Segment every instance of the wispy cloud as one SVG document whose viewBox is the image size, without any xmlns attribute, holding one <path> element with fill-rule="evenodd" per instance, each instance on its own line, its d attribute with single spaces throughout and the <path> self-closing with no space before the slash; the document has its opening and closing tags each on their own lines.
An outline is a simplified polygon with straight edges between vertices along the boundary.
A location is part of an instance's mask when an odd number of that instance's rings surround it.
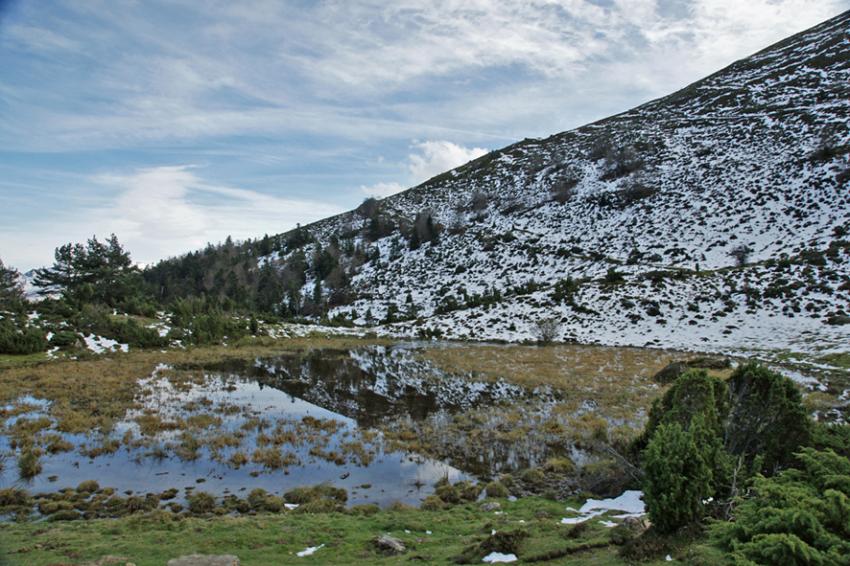
<svg viewBox="0 0 850 566">
<path fill-rule="evenodd" d="M 180 254 L 203 247 L 207 242 L 221 242 L 229 235 L 238 240 L 283 232 L 300 223 L 311 222 L 343 211 L 340 207 L 323 202 L 282 198 L 254 191 L 211 184 L 200 176 L 197 168 L 190 166 L 165 166 L 138 170 L 123 174 L 101 174 L 90 180 L 111 193 L 111 197 L 69 215 L 60 215 L 31 223 L 33 234 L 26 249 L 8 248 L 3 259 L 11 264 L 29 267 L 34 253 L 41 257 L 50 257 L 54 248 L 68 241 L 81 241 L 93 235 L 105 236 L 115 232 L 133 255 L 134 260 L 149 263 L 161 258 Z"/>
<path fill-rule="evenodd" d="M 618 0 L 605 3 L 582 0 L 466 0 L 330 1 L 312 4 L 257 1 L 240 3 L 178 3 L 169 10 L 156 10 L 144 3 L 108 3 L 92 9 L 69 4 L 65 18 L 29 9 L 34 23 L 20 22 L 7 26 L 1 41 L 20 50 L 64 49 L 64 58 L 33 62 L 32 73 L 58 68 L 64 94 L 85 104 L 41 104 L 51 85 L 5 85 L 30 95 L 16 100 L 21 118 L 0 126 L 0 147 L 71 148 L 133 147 L 158 141 L 193 140 L 234 135 L 307 134 L 352 140 L 405 140 L 438 137 L 436 130 L 459 132 L 453 139 L 464 142 L 485 137 L 547 134 L 585 118 L 598 117 L 677 88 L 763 46 L 850 7 L 849 0 L 753 0 L 744 4 L 731 0 L 682 1 Z M 522 104 L 500 105 L 495 112 L 474 112 L 477 106 L 510 97 L 511 92 L 532 90 L 542 96 Z M 75 72 L 63 77 L 62 68 Z M 464 118 L 472 110 L 475 121 Z"/>
<path fill-rule="evenodd" d="M 27 207 L 15 204 L 0 227 L 0 252 L 30 265 L 49 260 L 51 248 L 61 241 L 115 229 L 133 239 L 145 258 L 178 253 L 228 233 L 244 238 L 356 204 L 365 194 L 386 195 L 469 160 L 484 151 L 525 137 L 548 135 L 592 121 L 671 92 L 769 44 L 850 8 L 850 0 L 526 0 L 395 0 L 270 1 L 60 2 L 16 2 L 0 16 L 0 161 L 6 161 L 0 189 L 4 202 L 19 203 L 20 186 L 42 194 L 50 185 L 42 173 L 74 175 L 80 181 L 64 190 L 75 195 L 38 211 L 55 219 L 69 213 L 80 220 L 47 225 Z M 108 188 L 114 193 L 97 207 L 64 204 L 99 199 Z M 24 252 L 21 238 L 45 243 Z M 92 179 L 93 171 L 130 172 Z M 336 204 L 331 207 L 305 203 L 305 197 Z M 173 164 L 202 163 L 202 170 Z"/>
</svg>

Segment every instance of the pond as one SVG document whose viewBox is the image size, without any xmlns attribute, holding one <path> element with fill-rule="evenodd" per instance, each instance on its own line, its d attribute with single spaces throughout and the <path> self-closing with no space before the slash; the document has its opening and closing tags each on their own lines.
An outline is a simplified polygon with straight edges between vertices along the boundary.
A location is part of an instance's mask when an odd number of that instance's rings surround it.
<svg viewBox="0 0 850 566">
<path fill-rule="evenodd" d="M 7 406 L 0 452 L 12 456 L 30 441 L 39 453 L 40 472 L 25 481 L 13 459 L 7 458 L 0 477 L 1 487 L 20 486 L 33 493 L 59 491 L 92 479 L 119 492 L 141 494 L 156 493 L 175 488 L 183 496 L 195 490 L 218 495 L 240 495 L 258 487 L 279 494 L 295 487 L 325 482 L 348 490 L 349 504 L 402 502 L 417 505 L 442 477 L 454 482 L 472 477 L 455 465 L 386 443 L 381 426 L 399 419 L 418 421 L 502 404 L 529 401 L 545 404 L 558 396 L 545 388 L 530 389 L 501 380 L 478 380 L 467 374 L 446 372 L 420 356 L 418 344 L 342 349 L 324 349 L 205 364 L 161 364 L 139 383 L 132 408 L 108 430 L 74 434 L 58 432 L 55 419 L 50 416 L 50 400 L 28 397 Z"/>
</svg>

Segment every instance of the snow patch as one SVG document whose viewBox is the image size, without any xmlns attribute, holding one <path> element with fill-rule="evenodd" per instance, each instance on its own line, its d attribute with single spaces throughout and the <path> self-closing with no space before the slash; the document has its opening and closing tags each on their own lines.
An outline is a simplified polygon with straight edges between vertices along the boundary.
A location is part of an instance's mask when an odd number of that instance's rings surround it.
<svg viewBox="0 0 850 566">
<path fill-rule="evenodd" d="M 482 563 L 509 563 L 516 562 L 518 559 L 515 554 L 505 554 L 497 552 L 492 552 L 483 558 Z"/>
</svg>

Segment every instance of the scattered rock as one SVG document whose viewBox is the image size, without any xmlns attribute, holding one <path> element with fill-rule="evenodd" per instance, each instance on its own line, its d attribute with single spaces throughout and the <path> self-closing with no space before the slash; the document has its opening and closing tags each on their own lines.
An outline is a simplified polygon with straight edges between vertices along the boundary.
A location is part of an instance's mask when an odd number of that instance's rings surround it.
<svg viewBox="0 0 850 566">
<path fill-rule="evenodd" d="M 172 559 L 168 561 L 167 566 L 239 566 L 240 564 L 238 557 L 231 555 L 207 555 L 193 554 Z"/>
<path fill-rule="evenodd" d="M 390 555 L 397 555 L 406 552 L 406 547 L 402 541 L 388 534 L 384 534 L 374 539 L 374 544 L 382 553 Z"/>
<path fill-rule="evenodd" d="M 493 511 L 498 510 L 502 507 L 501 506 L 499 502 L 485 502 L 481 507 L 482 511 L 489 512 Z"/>
<path fill-rule="evenodd" d="M 657 383 L 664 384 L 671 383 L 680 377 L 688 368 L 683 362 L 677 361 L 673 361 L 654 375 L 652 379 Z"/>
<path fill-rule="evenodd" d="M 649 520 L 645 517 L 628 517 L 623 521 L 623 525 L 627 526 L 631 530 L 637 535 L 641 534 L 649 528 L 650 524 Z"/>
</svg>

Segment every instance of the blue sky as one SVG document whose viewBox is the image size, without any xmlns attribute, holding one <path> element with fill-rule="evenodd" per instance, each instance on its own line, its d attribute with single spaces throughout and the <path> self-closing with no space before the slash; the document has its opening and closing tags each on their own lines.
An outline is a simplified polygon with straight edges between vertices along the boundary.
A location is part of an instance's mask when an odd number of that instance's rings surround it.
<svg viewBox="0 0 850 566">
<path fill-rule="evenodd" d="M 671 92 L 765 46 L 850 8 L 850 0 L 595 0 L 277 1 L 98 1 L 0 0 L 0 259 L 23 270 L 49 263 L 56 245 L 115 232 L 139 262 L 151 262 L 233 236 L 240 239 L 278 232 L 354 207 L 367 196 L 391 194 L 491 150 L 523 138 L 543 136 L 575 127 Z"/>
</svg>

